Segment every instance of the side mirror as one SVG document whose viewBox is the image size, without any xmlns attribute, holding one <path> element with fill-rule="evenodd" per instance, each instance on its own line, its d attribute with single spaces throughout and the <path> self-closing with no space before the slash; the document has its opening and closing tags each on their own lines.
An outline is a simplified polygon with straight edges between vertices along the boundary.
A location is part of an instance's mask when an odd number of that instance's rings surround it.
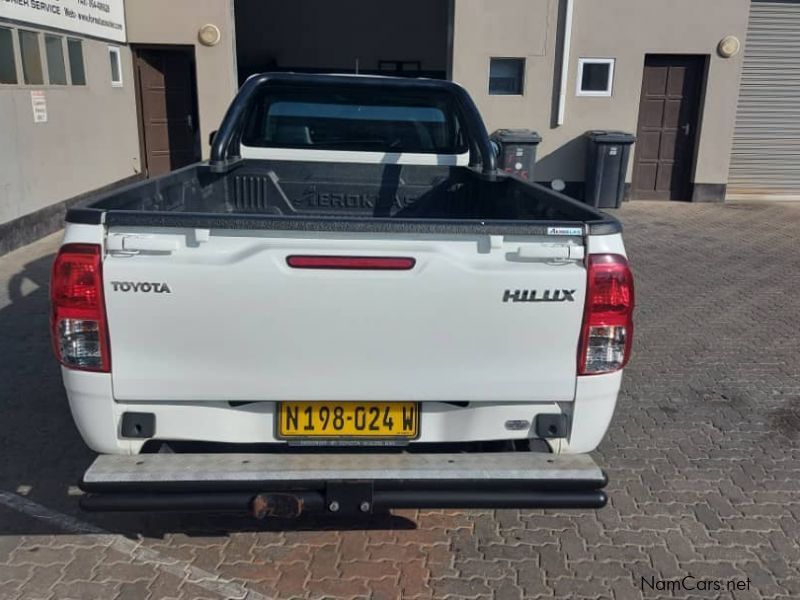
<svg viewBox="0 0 800 600">
<path fill-rule="evenodd" d="M 209 134 L 208 140 L 209 146 L 213 145 L 213 142 L 215 137 L 217 133 L 217 130 L 213 130 L 215 131 L 211 131 Z"/>
</svg>

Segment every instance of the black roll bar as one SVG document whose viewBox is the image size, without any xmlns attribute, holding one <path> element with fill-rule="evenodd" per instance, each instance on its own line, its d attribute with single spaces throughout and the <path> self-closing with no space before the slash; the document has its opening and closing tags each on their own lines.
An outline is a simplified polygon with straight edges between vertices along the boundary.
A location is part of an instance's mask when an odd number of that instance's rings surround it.
<svg viewBox="0 0 800 600">
<path fill-rule="evenodd" d="M 224 172 L 240 159 L 239 146 L 246 117 L 255 96 L 264 87 L 277 84 L 285 85 L 355 87 L 444 92 L 451 95 L 456 101 L 468 140 L 470 153 L 469 166 L 475 168 L 479 165 L 486 176 L 493 177 L 496 173 L 496 157 L 489 141 L 488 132 L 477 108 L 466 90 L 453 82 L 443 80 L 379 77 L 326 75 L 291 73 L 263 73 L 249 78 L 241 88 L 225 115 L 211 145 L 210 167 L 213 172 Z"/>
</svg>

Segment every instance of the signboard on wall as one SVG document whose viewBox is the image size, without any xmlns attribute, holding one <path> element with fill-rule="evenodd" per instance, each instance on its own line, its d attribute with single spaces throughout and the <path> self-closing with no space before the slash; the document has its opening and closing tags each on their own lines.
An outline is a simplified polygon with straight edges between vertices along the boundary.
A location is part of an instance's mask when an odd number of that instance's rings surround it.
<svg viewBox="0 0 800 600">
<path fill-rule="evenodd" d="M 34 123 L 47 123 L 47 108 L 45 92 L 40 90 L 31 91 L 31 98 Z"/>
<path fill-rule="evenodd" d="M 49 27 L 80 35 L 86 35 L 123 43 L 126 41 L 124 0 L 0 0 L 0 19 L 9 19 L 29 23 L 35 26 Z"/>
</svg>

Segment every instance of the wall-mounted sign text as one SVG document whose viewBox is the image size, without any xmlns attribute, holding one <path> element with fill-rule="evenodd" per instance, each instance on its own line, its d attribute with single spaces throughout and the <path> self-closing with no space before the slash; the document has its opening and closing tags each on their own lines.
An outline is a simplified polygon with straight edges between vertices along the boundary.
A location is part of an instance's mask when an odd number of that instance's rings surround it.
<svg viewBox="0 0 800 600">
<path fill-rule="evenodd" d="M 0 0 L 0 19 L 11 19 L 39 26 L 54 28 L 70 32 L 124 43 L 126 39 L 124 7 L 124 0 Z"/>
<path fill-rule="evenodd" d="M 33 90 L 31 93 L 31 99 L 34 123 L 47 123 L 47 108 L 45 92 L 40 90 Z"/>
</svg>

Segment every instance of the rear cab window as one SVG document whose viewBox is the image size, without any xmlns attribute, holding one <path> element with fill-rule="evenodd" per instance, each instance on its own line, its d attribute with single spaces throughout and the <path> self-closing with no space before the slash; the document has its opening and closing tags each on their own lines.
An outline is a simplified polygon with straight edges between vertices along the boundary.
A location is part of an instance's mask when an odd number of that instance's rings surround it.
<svg viewBox="0 0 800 600">
<path fill-rule="evenodd" d="M 303 148 L 307 149 L 395 153 L 462 154 L 468 150 L 453 98 L 443 94 L 394 91 L 390 93 L 370 88 L 341 88 L 322 92 L 318 89 L 305 91 L 297 88 L 285 89 L 272 87 L 264 91 L 256 100 L 250 110 L 242 141 L 245 146 L 267 148 Z"/>
</svg>

